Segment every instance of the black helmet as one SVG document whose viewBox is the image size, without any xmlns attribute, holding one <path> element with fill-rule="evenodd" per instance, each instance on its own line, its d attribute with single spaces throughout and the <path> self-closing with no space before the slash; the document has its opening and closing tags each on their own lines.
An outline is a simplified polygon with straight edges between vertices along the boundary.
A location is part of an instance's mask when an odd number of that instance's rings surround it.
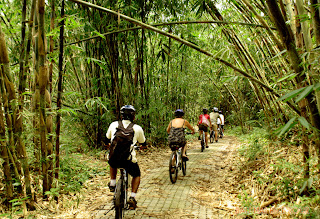
<svg viewBox="0 0 320 219">
<path fill-rule="evenodd" d="M 203 108 L 203 113 L 206 114 L 207 114 L 208 110 L 207 108 Z"/>
<path fill-rule="evenodd" d="M 219 114 L 222 114 L 222 111 L 219 111 Z"/>
<path fill-rule="evenodd" d="M 213 107 L 213 111 L 216 112 L 218 112 L 218 108 L 217 107 Z"/>
<path fill-rule="evenodd" d="M 135 109 L 132 105 L 125 105 L 121 107 L 120 112 L 122 119 L 127 120 L 133 121 L 135 114 L 136 110 Z"/>
<path fill-rule="evenodd" d="M 184 111 L 181 109 L 177 109 L 174 113 L 175 117 L 179 117 L 180 118 L 184 116 Z"/>
</svg>

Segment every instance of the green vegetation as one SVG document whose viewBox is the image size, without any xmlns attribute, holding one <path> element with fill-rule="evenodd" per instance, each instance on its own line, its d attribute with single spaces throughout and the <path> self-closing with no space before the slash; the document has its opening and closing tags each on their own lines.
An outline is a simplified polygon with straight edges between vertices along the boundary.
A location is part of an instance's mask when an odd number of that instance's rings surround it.
<svg viewBox="0 0 320 219">
<path fill-rule="evenodd" d="M 149 145 L 161 148 L 166 142 L 166 125 L 173 118 L 174 109 L 181 108 L 186 112 L 186 119 L 194 125 L 202 109 L 216 107 L 223 110 L 229 126 L 237 127 L 237 136 L 244 134 L 246 140 L 239 150 L 245 163 L 243 173 L 256 178 L 263 197 L 279 195 L 279 199 L 293 200 L 303 196 L 316 197 L 320 162 L 320 109 L 319 56 L 320 36 L 319 1 L 286 0 L 285 3 L 274 0 L 259 1 L 249 0 L 157 0 L 153 1 L 147 0 L 86 0 L 2 0 L 0 4 L 0 125 L 1 198 L 1 203 L 9 212 L 18 200 L 23 200 L 24 208 L 34 211 L 37 199 L 48 200 L 58 197 L 58 193 L 79 191 L 82 183 L 94 174 L 94 170 L 78 158 L 79 154 L 92 153 L 100 154 L 106 146 L 105 132 L 112 121 L 119 119 L 119 110 L 122 105 L 133 104 L 137 110 L 136 121 L 145 131 Z M 268 135 L 262 128 L 273 133 Z"/>
<path fill-rule="evenodd" d="M 320 186 L 318 182 L 319 177 L 316 171 L 317 167 L 310 170 L 311 174 L 310 178 L 304 178 L 304 165 L 301 161 L 301 148 L 291 142 L 294 137 L 291 134 L 291 139 L 282 139 L 282 141 L 276 141 L 272 134 L 268 133 L 265 129 L 259 128 L 253 128 L 246 133 L 248 134 L 242 134 L 241 127 L 236 127 L 228 133 L 232 135 L 237 136 L 241 143 L 238 150 L 241 157 L 239 161 L 239 181 L 244 183 L 240 183 L 239 187 L 240 191 L 239 197 L 242 203 L 242 208 L 247 209 L 241 213 L 248 216 L 259 215 L 264 211 L 272 211 L 269 205 L 277 204 L 273 211 L 285 214 L 285 211 L 289 211 L 291 216 L 303 216 L 307 218 L 312 218 L 319 213 L 318 207 L 320 203 L 319 200 Z M 311 166 L 315 166 L 314 155 L 310 160 Z M 265 200 L 265 196 L 274 201 L 266 204 L 269 200 Z"/>
</svg>

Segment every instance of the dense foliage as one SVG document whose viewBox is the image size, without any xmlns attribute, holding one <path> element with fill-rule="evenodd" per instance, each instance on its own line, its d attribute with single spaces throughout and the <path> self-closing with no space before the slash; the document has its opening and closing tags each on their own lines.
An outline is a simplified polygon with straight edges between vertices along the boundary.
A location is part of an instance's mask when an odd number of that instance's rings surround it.
<svg viewBox="0 0 320 219">
<path fill-rule="evenodd" d="M 4 203 L 11 205 L 10 200 L 22 194 L 24 185 L 31 207 L 35 198 L 34 192 L 48 198 L 49 191 L 59 184 L 59 179 L 71 181 L 66 160 L 72 158 L 66 157 L 60 162 L 60 147 L 62 156 L 76 138 L 76 144 L 84 143 L 91 149 L 103 149 L 105 145 L 105 134 L 109 124 L 119 118 L 119 108 L 125 104 L 132 104 L 137 108 L 136 122 L 144 128 L 149 144 L 160 146 L 166 143 L 166 127 L 176 108 L 183 108 L 187 118 L 194 126 L 203 108 L 217 107 L 224 111 L 228 123 L 233 126 L 240 126 L 242 134 L 254 127 L 264 127 L 280 138 L 288 138 L 290 128 L 302 129 L 301 140 L 304 182 L 308 182 L 310 176 L 309 159 L 318 157 L 320 152 L 319 76 L 320 17 L 318 0 L 305 3 L 301 0 L 293 1 L 288 0 L 282 1 L 269 0 L 265 1 L 231 0 L 227 1 L 189 0 L 176 1 L 122 0 L 98 0 L 94 1 L 68 0 L 59 1 L 53 0 L 5 0 L 0 3 L 0 65 L 1 99 L 0 112 L 1 160 L 6 190 Z M 250 160 L 262 153 L 266 153 L 257 141 L 248 152 L 242 151 Z M 34 178 L 43 179 L 42 186 L 32 184 Z M 312 151 L 316 151 L 317 155 L 313 156 Z"/>
</svg>

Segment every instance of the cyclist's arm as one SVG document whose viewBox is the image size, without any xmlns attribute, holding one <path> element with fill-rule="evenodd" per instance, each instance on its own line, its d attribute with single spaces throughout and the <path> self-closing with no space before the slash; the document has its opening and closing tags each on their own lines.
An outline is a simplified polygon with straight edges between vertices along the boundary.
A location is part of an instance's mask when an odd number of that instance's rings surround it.
<svg viewBox="0 0 320 219">
<path fill-rule="evenodd" d="M 141 149 L 145 149 L 147 145 L 146 139 L 142 127 L 138 126 L 137 128 L 136 126 L 135 133 L 137 142 L 138 142 Z"/>
<path fill-rule="evenodd" d="M 185 123 L 186 127 L 190 129 L 192 132 L 193 135 L 195 133 L 194 129 L 187 120 L 186 122 L 185 120 Z"/>
<path fill-rule="evenodd" d="M 118 122 L 116 121 L 114 122 L 112 122 L 109 127 L 106 134 L 106 138 L 111 140 L 117 127 L 118 127 Z"/>
<path fill-rule="evenodd" d="M 170 126 L 171 122 L 172 121 L 170 121 L 167 128 L 167 133 L 169 134 L 170 133 L 171 125 Z"/>
<path fill-rule="evenodd" d="M 210 124 L 209 128 L 212 130 L 212 125 L 210 116 L 210 114 L 208 119 Z"/>
<path fill-rule="evenodd" d="M 202 115 L 200 115 L 199 118 L 197 125 L 199 125 L 201 121 Z"/>
</svg>

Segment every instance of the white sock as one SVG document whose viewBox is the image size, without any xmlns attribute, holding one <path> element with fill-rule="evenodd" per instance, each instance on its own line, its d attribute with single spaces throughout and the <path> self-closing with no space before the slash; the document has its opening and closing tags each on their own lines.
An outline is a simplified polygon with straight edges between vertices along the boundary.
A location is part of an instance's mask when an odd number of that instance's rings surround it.
<svg viewBox="0 0 320 219">
<path fill-rule="evenodd" d="M 110 184 L 110 186 L 116 186 L 116 179 L 111 179 Z"/>
<path fill-rule="evenodd" d="M 131 193 L 131 197 L 135 197 L 136 195 L 136 193 L 132 192 Z"/>
</svg>

